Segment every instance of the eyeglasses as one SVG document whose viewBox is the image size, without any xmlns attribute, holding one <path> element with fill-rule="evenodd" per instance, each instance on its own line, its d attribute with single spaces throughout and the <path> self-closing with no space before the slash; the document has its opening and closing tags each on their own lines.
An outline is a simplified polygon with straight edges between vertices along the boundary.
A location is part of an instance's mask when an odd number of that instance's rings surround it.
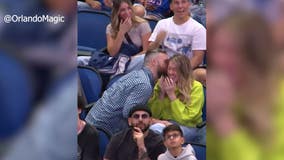
<svg viewBox="0 0 284 160">
<path fill-rule="evenodd" d="M 165 136 L 166 141 L 167 140 L 171 139 L 175 139 L 179 137 L 180 136 L 182 135 L 178 134 L 171 134 L 173 135 L 169 135 Z"/>
<path fill-rule="evenodd" d="M 138 114 L 135 114 L 131 117 L 135 119 L 140 119 L 138 118 L 142 117 L 142 119 L 146 119 L 150 117 L 149 116 L 148 114 L 140 114 L 142 115 Z"/>
</svg>

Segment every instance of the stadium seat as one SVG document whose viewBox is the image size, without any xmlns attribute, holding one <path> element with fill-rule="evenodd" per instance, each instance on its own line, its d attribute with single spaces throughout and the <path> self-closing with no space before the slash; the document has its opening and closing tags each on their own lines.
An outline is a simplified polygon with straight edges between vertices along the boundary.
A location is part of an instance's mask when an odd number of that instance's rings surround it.
<svg viewBox="0 0 284 160">
<path fill-rule="evenodd" d="M 204 103 L 202 111 L 202 117 L 203 121 L 206 121 L 206 89 L 207 88 L 203 87 L 204 95 Z"/>
<path fill-rule="evenodd" d="M 151 27 L 153 33 L 153 31 L 158 21 L 153 19 L 148 18 L 144 18 L 149 22 L 150 27 Z"/>
<path fill-rule="evenodd" d="M 89 47 L 94 48 L 98 50 L 105 48 L 107 44 L 106 39 L 106 27 L 110 22 L 110 17 L 108 13 L 107 12 L 91 10 L 78 10 L 78 45 L 81 46 Z"/>
<path fill-rule="evenodd" d="M 78 66 L 79 75 L 82 87 L 87 100 L 87 102 L 88 104 L 96 102 L 100 97 L 101 96 L 102 88 L 102 83 L 103 83 L 100 75 L 95 69 L 89 66 Z"/>
<path fill-rule="evenodd" d="M 206 160 L 206 146 L 199 144 L 191 144 L 191 145 L 194 149 L 196 157 L 198 160 Z"/>
<path fill-rule="evenodd" d="M 110 138 L 110 136 L 105 132 L 101 129 L 97 128 L 99 135 L 99 154 L 100 158 L 104 158 L 103 157 L 105 153 L 105 151 L 109 142 Z"/>
<path fill-rule="evenodd" d="M 77 46 L 77 56 L 91 56 L 93 51 L 97 50 L 96 49 L 89 47 L 81 46 Z"/>
</svg>

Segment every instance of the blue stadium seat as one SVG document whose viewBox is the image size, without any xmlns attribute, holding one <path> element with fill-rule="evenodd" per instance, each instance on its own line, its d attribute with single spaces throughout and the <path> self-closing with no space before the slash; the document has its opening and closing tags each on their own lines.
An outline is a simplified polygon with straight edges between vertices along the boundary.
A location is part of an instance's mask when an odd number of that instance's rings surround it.
<svg viewBox="0 0 284 160">
<path fill-rule="evenodd" d="M 109 142 L 110 138 L 110 137 L 107 133 L 102 130 L 98 128 L 97 128 L 99 135 L 99 154 L 100 158 L 104 158 L 103 157 L 105 153 L 105 151 Z"/>
<path fill-rule="evenodd" d="M 87 102 L 88 104 L 96 102 L 100 97 L 101 95 L 102 89 L 102 85 L 103 83 L 100 74 L 93 68 L 89 66 L 78 66 L 79 75 L 81 82 L 82 87 L 87 100 Z"/>
<path fill-rule="evenodd" d="M 3 139 L 8 138 L 17 132 L 25 124 L 29 114 L 31 111 L 32 97 L 33 99 L 32 93 L 32 89 L 31 82 L 27 73 L 24 66 L 15 58 L 10 55 L 0 52 L 0 111 L 0 140 Z"/>
<path fill-rule="evenodd" d="M 196 157 L 198 160 L 206 160 L 206 146 L 198 144 L 191 144 L 191 145 L 194 149 Z"/>
<path fill-rule="evenodd" d="M 89 47 L 81 46 L 77 46 L 77 56 L 91 56 L 94 50 L 95 52 L 96 49 Z"/>
<path fill-rule="evenodd" d="M 155 27 L 158 22 L 158 21 L 153 19 L 147 18 L 145 18 L 149 23 L 150 26 L 152 30 L 152 33 Z"/>
<path fill-rule="evenodd" d="M 202 111 L 202 117 L 203 121 L 206 121 L 206 89 L 207 88 L 203 87 L 204 95 L 204 103 Z"/>
<path fill-rule="evenodd" d="M 107 12 L 91 10 L 78 10 L 78 45 L 81 46 L 89 47 L 94 48 L 98 50 L 105 48 L 107 44 L 106 39 L 106 27 L 110 22 L 110 17 L 108 13 Z"/>
</svg>

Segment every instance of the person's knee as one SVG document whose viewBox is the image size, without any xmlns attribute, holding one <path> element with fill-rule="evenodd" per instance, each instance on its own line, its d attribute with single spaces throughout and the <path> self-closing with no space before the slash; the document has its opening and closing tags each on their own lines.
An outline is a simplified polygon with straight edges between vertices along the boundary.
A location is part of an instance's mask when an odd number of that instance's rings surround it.
<svg viewBox="0 0 284 160">
<path fill-rule="evenodd" d="M 204 68 L 198 68 L 193 71 L 193 75 L 194 79 L 200 82 L 205 86 L 206 86 L 206 69 Z"/>
</svg>

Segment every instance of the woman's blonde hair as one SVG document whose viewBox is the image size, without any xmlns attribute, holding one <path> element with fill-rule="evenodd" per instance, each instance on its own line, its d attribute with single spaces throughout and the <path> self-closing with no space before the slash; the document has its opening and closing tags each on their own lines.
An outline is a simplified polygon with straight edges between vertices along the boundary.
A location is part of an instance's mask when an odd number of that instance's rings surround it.
<svg viewBox="0 0 284 160">
<path fill-rule="evenodd" d="M 189 94 L 191 91 L 193 81 L 192 70 L 190 61 L 187 56 L 178 54 L 176 55 L 175 55 L 169 59 L 169 62 L 173 62 L 176 66 L 177 75 L 179 78 L 177 82 L 177 87 L 180 93 L 179 94 L 177 97 L 183 102 L 187 104 L 191 103 L 190 102 L 190 94 Z"/>
<path fill-rule="evenodd" d="M 131 19 L 134 27 L 138 26 L 139 23 L 145 22 L 147 21 L 137 16 L 135 16 L 132 6 L 132 3 L 128 0 L 114 0 L 113 2 L 113 6 L 111 14 L 111 22 L 112 32 L 113 30 L 112 35 L 112 37 L 116 37 L 119 30 L 119 28 L 121 20 L 119 17 L 119 11 L 120 7 L 123 2 L 128 4 L 130 6 L 133 13 Z"/>
</svg>

